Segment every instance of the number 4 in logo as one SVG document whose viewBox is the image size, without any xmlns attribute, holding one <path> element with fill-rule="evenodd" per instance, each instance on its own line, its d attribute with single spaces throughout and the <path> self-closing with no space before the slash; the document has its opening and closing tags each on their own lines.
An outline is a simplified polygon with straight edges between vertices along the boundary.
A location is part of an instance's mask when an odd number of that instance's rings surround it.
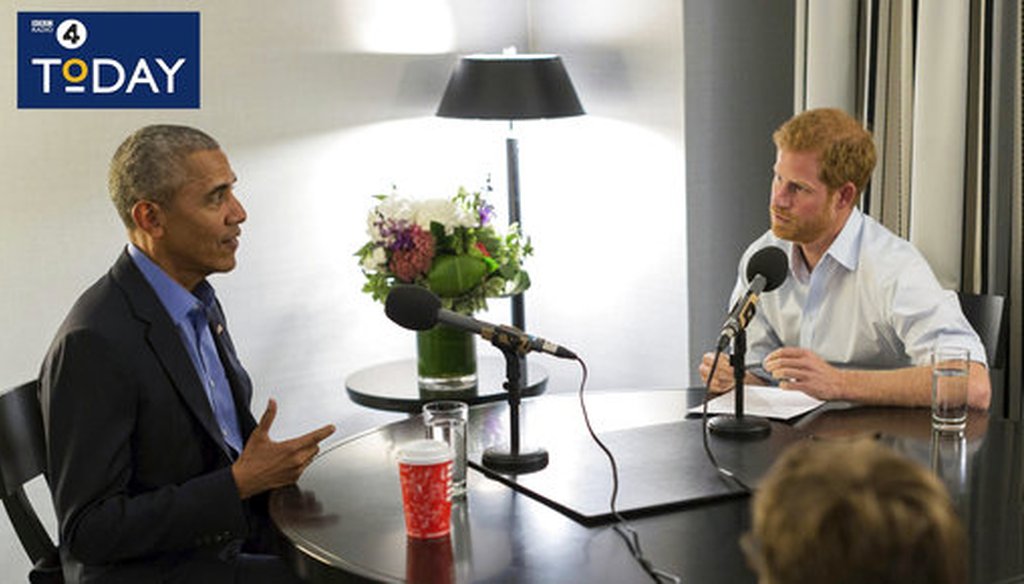
<svg viewBox="0 0 1024 584">
<path fill-rule="evenodd" d="M 66 49 L 76 49 L 81 47 L 86 41 L 88 34 L 86 27 L 82 22 L 76 19 L 66 19 L 60 23 L 55 33 L 58 43 Z"/>
</svg>

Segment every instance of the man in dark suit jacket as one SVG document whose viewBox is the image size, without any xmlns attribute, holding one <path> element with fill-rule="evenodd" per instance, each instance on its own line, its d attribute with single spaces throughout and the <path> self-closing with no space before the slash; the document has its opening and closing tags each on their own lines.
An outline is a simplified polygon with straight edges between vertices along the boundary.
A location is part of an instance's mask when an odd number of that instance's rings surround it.
<svg viewBox="0 0 1024 584">
<path fill-rule="evenodd" d="M 277 410 L 272 399 L 258 424 L 249 411 L 252 383 L 238 359 L 208 275 L 232 270 L 245 211 L 232 190 L 236 178 L 217 142 L 198 130 L 180 126 L 147 126 L 128 137 L 115 154 L 110 169 L 110 192 L 131 241 L 110 270 L 79 298 L 59 330 L 42 367 L 40 382 L 47 436 L 50 478 L 59 524 L 61 557 L 68 582 L 297 582 L 281 560 L 268 554 L 271 532 L 265 509 L 268 490 L 295 482 L 318 451 L 318 444 L 335 430 L 329 425 L 290 440 L 275 443 L 268 434 Z"/>
</svg>

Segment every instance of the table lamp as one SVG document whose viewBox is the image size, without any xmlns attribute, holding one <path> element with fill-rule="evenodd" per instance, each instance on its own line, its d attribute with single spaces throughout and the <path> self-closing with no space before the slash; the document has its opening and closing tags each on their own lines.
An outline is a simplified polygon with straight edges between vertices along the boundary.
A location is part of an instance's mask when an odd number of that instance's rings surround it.
<svg viewBox="0 0 1024 584">
<path fill-rule="evenodd" d="M 513 121 L 574 116 L 585 114 L 560 56 L 544 54 L 518 54 L 513 47 L 500 54 L 478 54 L 462 57 L 454 67 L 437 112 L 439 117 L 509 121 L 506 143 L 509 224 L 521 224 L 518 161 L 518 142 L 513 133 Z M 509 394 L 511 433 L 510 449 L 491 447 L 484 452 L 482 461 L 485 466 L 494 470 L 516 474 L 538 471 L 548 464 L 548 454 L 544 449 L 521 450 L 519 443 L 519 412 L 521 384 L 526 377 L 525 355 L 515 355 L 506 350 L 507 377 L 506 388 Z M 511 297 L 512 327 L 525 331 L 525 313 L 522 293 Z"/>
<path fill-rule="evenodd" d="M 438 117 L 509 121 L 509 132 L 506 143 L 508 183 L 509 223 L 521 223 L 518 163 L 518 143 L 513 134 L 513 121 L 574 116 L 585 114 L 560 56 L 545 54 L 517 54 L 512 47 L 501 54 L 478 54 L 462 57 L 452 72 L 437 112 Z M 522 294 L 511 297 L 512 326 L 525 331 L 524 304 Z"/>
</svg>

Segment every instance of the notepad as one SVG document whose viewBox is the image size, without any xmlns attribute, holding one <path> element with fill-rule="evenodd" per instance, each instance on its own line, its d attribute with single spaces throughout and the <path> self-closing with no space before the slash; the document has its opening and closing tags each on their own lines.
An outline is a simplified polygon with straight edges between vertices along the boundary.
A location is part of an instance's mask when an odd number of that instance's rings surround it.
<svg viewBox="0 0 1024 584">
<path fill-rule="evenodd" d="M 825 403 L 800 391 L 779 389 L 780 388 L 755 385 L 744 385 L 744 414 L 764 417 L 777 420 L 788 421 L 813 410 Z M 735 414 L 735 392 L 731 391 L 712 399 L 708 404 L 708 414 Z M 703 406 L 699 405 L 689 408 L 688 413 L 701 414 Z"/>
</svg>

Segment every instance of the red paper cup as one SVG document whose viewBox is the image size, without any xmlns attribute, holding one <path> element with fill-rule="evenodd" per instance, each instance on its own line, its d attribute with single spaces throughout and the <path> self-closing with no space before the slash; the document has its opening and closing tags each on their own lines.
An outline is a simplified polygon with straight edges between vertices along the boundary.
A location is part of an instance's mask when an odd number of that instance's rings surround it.
<svg viewBox="0 0 1024 584">
<path fill-rule="evenodd" d="M 432 538 L 446 536 L 450 533 L 452 452 L 446 443 L 434 440 L 423 439 L 413 441 L 402 446 L 398 455 L 400 479 L 407 536 L 414 538 Z"/>
</svg>

